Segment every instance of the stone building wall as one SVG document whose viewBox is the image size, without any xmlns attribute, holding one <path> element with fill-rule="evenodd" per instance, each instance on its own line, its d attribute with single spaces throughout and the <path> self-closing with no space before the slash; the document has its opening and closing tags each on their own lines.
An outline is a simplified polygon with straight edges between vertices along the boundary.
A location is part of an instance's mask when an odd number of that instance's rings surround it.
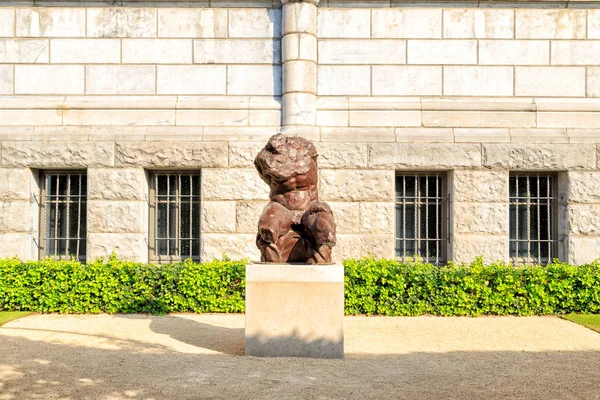
<svg viewBox="0 0 600 400">
<path fill-rule="evenodd" d="M 397 171 L 446 171 L 450 198 L 450 259 L 468 261 L 481 254 L 489 260 L 508 260 L 508 175 L 516 171 L 556 172 L 559 176 L 559 257 L 578 264 L 600 257 L 600 82 L 600 10 L 585 2 L 577 9 L 565 9 L 566 3 L 515 2 L 433 3 L 358 1 L 280 4 L 276 2 L 144 2 L 125 2 L 125 7 L 107 6 L 101 1 L 57 4 L 49 0 L 44 7 L 0 5 L 0 256 L 38 257 L 36 243 L 39 233 L 39 170 L 86 169 L 88 174 L 88 258 L 107 255 L 114 250 L 120 257 L 144 261 L 148 259 L 148 170 L 202 170 L 202 257 L 258 257 L 254 243 L 256 222 L 269 193 L 252 165 L 254 156 L 270 136 L 280 131 L 313 139 L 319 150 L 321 198 L 333 206 L 338 225 L 337 259 L 365 255 L 393 257 L 395 233 L 394 178 Z"/>
</svg>

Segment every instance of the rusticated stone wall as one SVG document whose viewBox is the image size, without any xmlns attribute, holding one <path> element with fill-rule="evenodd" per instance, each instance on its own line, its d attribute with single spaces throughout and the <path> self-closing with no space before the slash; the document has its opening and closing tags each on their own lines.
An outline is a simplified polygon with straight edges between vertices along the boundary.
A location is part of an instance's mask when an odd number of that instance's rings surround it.
<svg viewBox="0 0 600 400">
<path fill-rule="evenodd" d="M 268 189 L 253 168 L 253 158 L 270 136 L 280 131 L 313 139 L 319 150 L 321 198 L 333 207 L 338 226 L 338 244 L 333 251 L 336 259 L 372 254 L 392 258 L 395 238 L 394 177 L 397 171 L 446 171 L 450 201 L 450 259 L 466 262 L 481 254 L 488 260 L 508 260 L 508 176 L 511 171 L 557 172 L 559 177 L 559 257 L 578 264 L 600 257 L 600 78 L 600 11 L 590 2 L 486 2 L 322 1 L 318 8 L 314 2 L 170 2 L 166 1 L 124 2 L 125 7 L 113 7 L 100 0 L 69 4 L 46 0 L 53 7 L 14 6 L 0 2 L 0 256 L 38 257 L 36 243 L 39 233 L 39 170 L 88 169 L 88 257 L 106 256 L 113 250 L 123 258 L 145 261 L 148 256 L 148 171 L 165 169 L 202 170 L 202 257 L 259 257 L 254 243 L 257 219 L 268 197 Z"/>
</svg>

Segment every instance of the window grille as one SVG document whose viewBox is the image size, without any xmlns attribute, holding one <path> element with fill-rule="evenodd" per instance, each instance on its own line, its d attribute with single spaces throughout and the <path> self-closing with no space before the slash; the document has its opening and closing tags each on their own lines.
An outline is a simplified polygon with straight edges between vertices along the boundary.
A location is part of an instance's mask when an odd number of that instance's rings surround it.
<svg viewBox="0 0 600 400">
<path fill-rule="evenodd" d="M 200 261 L 200 173 L 191 173 L 154 172 L 152 176 L 152 183 L 150 193 L 150 219 L 151 223 L 150 240 L 150 259 L 154 262 L 175 262 L 190 258 L 195 261 Z"/>
<path fill-rule="evenodd" d="M 396 257 L 403 259 L 410 257 L 418 256 L 426 262 L 433 263 L 437 265 L 444 263 L 447 259 L 448 232 L 447 225 L 447 198 L 445 188 L 444 173 L 431 173 L 429 174 L 402 174 L 396 176 L 396 243 L 395 247 Z"/>
<path fill-rule="evenodd" d="M 511 261 L 518 264 L 534 263 L 539 264 L 549 264 L 557 255 L 556 203 L 557 199 L 556 188 L 556 174 L 511 174 L 509 178 L 509 201 L 510 245 L 509 249 Z"/>
<path fill-rule="evenodd" d="M 41 218 L 40 257 L 52 257 L 58 259 L 69 259 L 74 258 L 82 262 L 86 261 L 86 237 L 87 231 L 86 227 L 87 201 L 87 176 L 85 172 L 42 172 Z"/>
</svg>

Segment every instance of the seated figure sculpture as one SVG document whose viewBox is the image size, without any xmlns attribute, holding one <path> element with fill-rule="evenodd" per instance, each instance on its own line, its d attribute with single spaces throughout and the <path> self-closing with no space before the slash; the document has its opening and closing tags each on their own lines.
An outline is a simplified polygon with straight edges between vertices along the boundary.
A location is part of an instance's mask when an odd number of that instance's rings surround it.
<svg viewBox="0 0 600 400">
<path fill-rule="evenodd" d="M 332 248 L 336 243 L 335 222 L 331 209 L 326 203 L 318 201 L 318 181 L 317 152 L 315 146 L 309 141 L 300 137 L 291 137 L 279 134 L 272 137 L 255 159 L 254 163 L 261 177 L 270 187 L 270 202 L 265 208 L 259 220 L 256 243 L 261 252 L 261 262 L 285 263 L 300 262 L 312 264 L 331 263 Z"/>
</svg>

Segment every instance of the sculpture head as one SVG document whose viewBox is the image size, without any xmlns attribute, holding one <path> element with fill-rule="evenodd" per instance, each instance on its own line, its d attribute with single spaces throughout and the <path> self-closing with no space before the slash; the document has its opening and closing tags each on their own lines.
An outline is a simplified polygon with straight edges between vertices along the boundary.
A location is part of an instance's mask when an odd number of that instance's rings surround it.
<svg viewBox="0 0 600 400">
<path fill-rule="evenodd" d="M 272 188 L 299 175 L 305 175 L 312 171 L 316 173 L 317 167 L 317 152 L 315 147 L 309 140 L 299 137 L 291 137 L 278 134 L 271 137 L 268 143 L 258 154 L 255 159 L 254 163 L 262 179 Z"/>
</svg>

